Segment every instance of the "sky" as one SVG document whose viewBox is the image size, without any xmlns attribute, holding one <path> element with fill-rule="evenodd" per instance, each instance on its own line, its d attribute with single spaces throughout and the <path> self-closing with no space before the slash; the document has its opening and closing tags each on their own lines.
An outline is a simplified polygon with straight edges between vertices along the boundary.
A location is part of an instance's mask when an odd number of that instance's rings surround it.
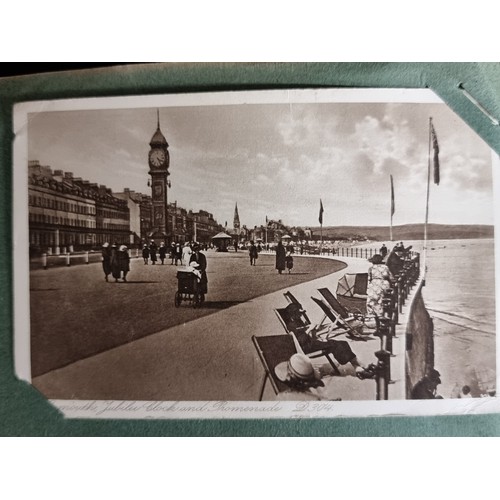
<svg viewBox="0 0 500 500">
<path fill-rule="evenodd" d="M 432 115 L 440 149 L 441 181 L 439 185 L 431 184 L 429 222 L 456 224 L 493 224 L 493 200 L 491 151 L 484 141 L 444 104 L 370 103 L 290 103 L 160 107 L 160 127 L 169 144 L 171 188 L 168 193 L 169 200 L 189 210 L 207 210 L 221 223 L 232 227 L 235 204 L 237 203 L 241 223 L 251 227 L 265 223 L 265 219 L 281 219 L 286 225 L 318 226 L 320 198 L 324 206 L 323 226 L 368 225 L 388 226 L 390 222 L 390 175 L 394 177 L 395 200 L 394 225 L 423 222 L 425 214 L 428 150 L 428 121 Z M 147 184 L 149 142 L 157 127 L 157 107 L 149 108 L 37 112 L 29 114 L 28 131 L 28 158 L 108 187 L 117 193 L 127 187 L 136 191 L 151 194 Z"/>
</svg>

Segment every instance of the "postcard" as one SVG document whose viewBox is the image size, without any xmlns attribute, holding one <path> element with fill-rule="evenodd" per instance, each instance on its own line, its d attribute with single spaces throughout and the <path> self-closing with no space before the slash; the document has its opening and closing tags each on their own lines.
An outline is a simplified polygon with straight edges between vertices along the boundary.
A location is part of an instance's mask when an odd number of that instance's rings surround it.
<svg viewBox="0 0 500 500">
<path fill-rule="evenodd" d="M 498 208 L 498 156 L 433 91 L 421 89 L 330 89 L 326 88 L 198 93 L 70 99 L 18 103 L 14 109 L 14 222 L 15 364 L 17 377 L 30 383 L 68 418 L 176 419 L 181 418 L 322 418 L 397 415 L 432 415 L 498 412 L 497 386 L 496 291 L 498 277 L 495 221 Z"/>
</svg>

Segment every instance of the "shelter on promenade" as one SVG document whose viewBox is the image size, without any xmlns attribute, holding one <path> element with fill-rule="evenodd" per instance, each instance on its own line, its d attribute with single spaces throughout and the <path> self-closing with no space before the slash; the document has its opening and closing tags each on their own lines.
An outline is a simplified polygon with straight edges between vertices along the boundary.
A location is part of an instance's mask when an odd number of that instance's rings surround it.
<svg viewBox="0 0 500 500">
<path fill-rule="evenodd" d="M 213 243 L 216 247 L 218 252 L 226 252 L 228 251 L 228 247 L 232 240 L 232 237 L 224 232 L 221 232 L 211 238 Z"/>
</svg>

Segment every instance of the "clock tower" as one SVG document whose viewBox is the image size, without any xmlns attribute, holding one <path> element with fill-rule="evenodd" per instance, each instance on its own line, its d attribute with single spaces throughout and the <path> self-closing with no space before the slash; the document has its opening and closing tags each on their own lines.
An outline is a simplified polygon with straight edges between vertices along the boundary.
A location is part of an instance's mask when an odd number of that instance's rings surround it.
<svg viewBox="0 0 500 500">
<path fill-rule="evenodd" d="M 159 110 L 157 112 L 157 129 L 150 142 L 150 150 L 148 155 L 149 173 L 151 177 L 152 201 L 152 232 L 151 237 L 158 241 L 167 241 L 168 225 L 168 209 L 167 190 L 170 186 L 169 175 L 169 157 L 168 144 L 160 129 Z"/>
</svg>

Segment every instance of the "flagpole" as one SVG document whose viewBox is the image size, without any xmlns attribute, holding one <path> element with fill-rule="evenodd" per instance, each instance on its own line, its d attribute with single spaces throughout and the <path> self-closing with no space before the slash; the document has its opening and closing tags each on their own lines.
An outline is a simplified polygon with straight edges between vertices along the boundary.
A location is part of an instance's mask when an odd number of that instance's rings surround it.
<svg viewBox="0 0 500 500">
<path fill-rule="evenodd" d="M 430 188 L 430 183 L 431 161 L 431 145 L 432 139 L 431 135 L 432 117 L 429 117 L 429 123 L 428 146 L 428 171 L 427 182 L 426 205 L 426 209 L 424 229 L 424 258 L 423 260 L 424 280 L 425 282 L 426 268 L 427 253 L 428 225 L 429 208 Z"/>
<path fill-rule="evenodd" d="M 391 206 L 390 210 L 391 214 L 390 221 L 390 240 L 392 243 L 393 239 L 393 224 L 394 204 L 394 195 L 393 180 L 392 175 L 390 175 L 391 187 Z"/>
</svg>

